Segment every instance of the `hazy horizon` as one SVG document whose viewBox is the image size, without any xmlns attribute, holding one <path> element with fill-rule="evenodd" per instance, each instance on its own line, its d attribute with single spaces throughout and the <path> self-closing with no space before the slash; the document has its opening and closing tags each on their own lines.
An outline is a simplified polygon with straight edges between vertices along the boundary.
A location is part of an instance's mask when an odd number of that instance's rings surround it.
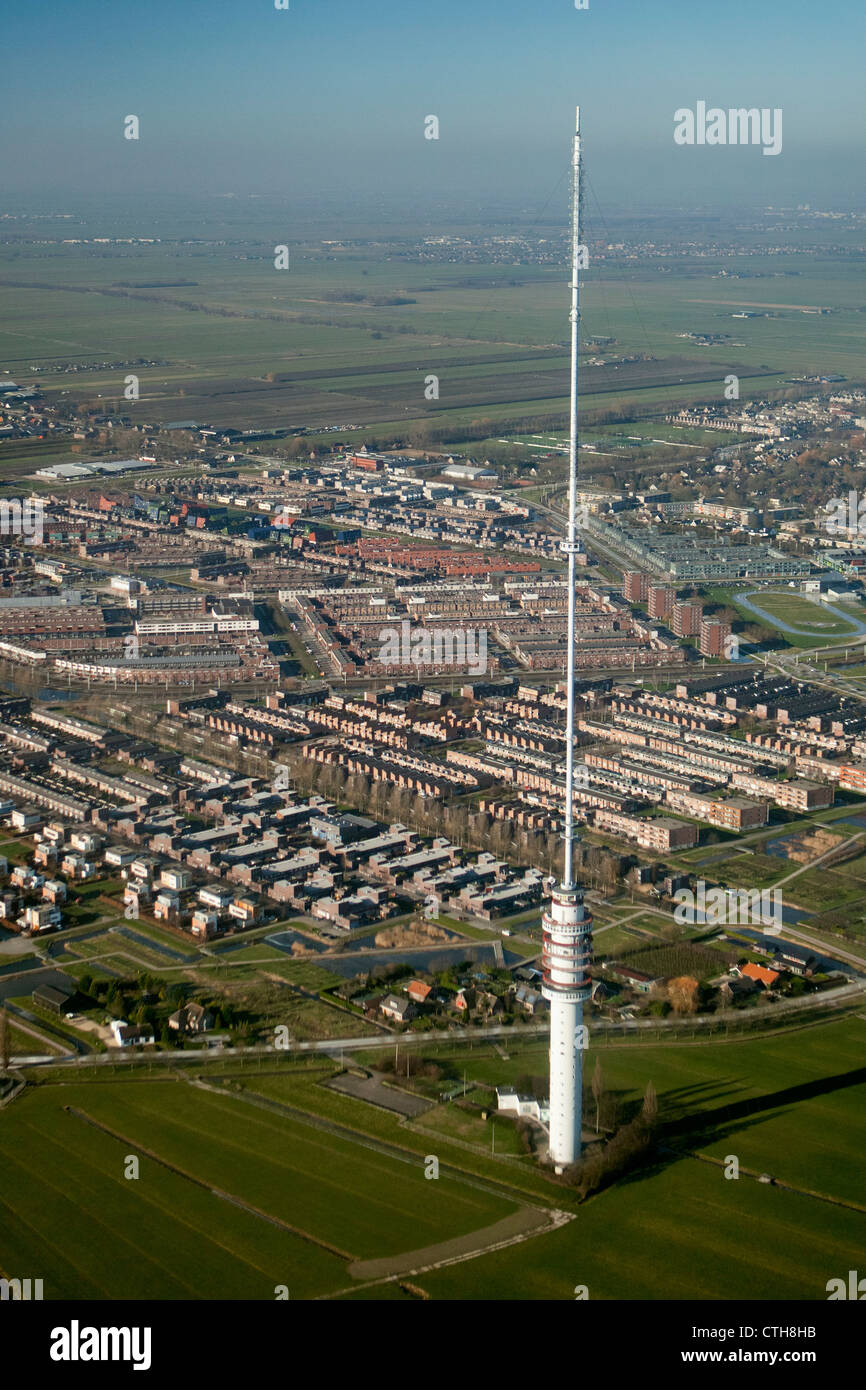
<svg viewBox="0 0 866 1390">
<path fill-rule="evenodd" d="M 594 0 L 581 12 L 568 0 L 420 4 L 387 0 L 362 8 L 351 0 L 290 0 L 290 10 L 276 11 L 272 0 L 186 0 L 181 9 L 164 0 L 137 7 L 84 0 L 69 9 L 15 10 L 3 19 L 8 61 L 3 94 L 2 211 L 73 197 L 193 199 L 221 195 L 290 197 L 364 203 L 503 203 L 539 210 L 552 198 L 567 167 L 574 104 L 582 105 L 587 171 L 600 201 L 614 209 L 820 206 L 836 210 L 866 208 L 862 139 L 866 101 L 860 68 L 866 22 L 853 0 L 818 7 L 801 0 L 736 0 L 709 13 L 681 0 L 654 6 L 634 0 Z M 674 112 L 701 101 L 710 106 L 782 109 L 784 138 L 780 154 L 767 158 L 757 146 L 676 146 Z M 430 114 L 439 118 L 439 139 L 424 139 L 424 121 Z M 140 139 L 124 139 L 124 118 L 139 117 Z"/>
</svg>

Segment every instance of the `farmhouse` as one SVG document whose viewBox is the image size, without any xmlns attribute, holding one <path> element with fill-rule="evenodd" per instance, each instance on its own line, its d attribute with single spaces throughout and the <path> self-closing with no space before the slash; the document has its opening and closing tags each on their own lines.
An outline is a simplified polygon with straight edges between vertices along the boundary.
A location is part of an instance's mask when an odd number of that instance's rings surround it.
<svg viewBox="0 0 866 1390">
<path fill-rule="evenodd" d="M 655 977 L 648 973 L 636 968 L 623 964 L 611 965 L 611 972 L 615 979 L 639 992 L 649 994 L 653 987 L 661 983 L 661 977 Z"/>
<path fill-rule="evenodd" d="M 739 972 L 742 977 L 766 988 L 772 987 L 779 980 L 779 972 L 775 970 L 752 963 L 748 963 L 740 968 Z"/>
<path fill-rule="evenodd" d="M 120 1047 L 128 1047 L 138 1045 L 153 1045 L 155 1040 L 152 1030 L 148 1025 L 132 1025 L 122 1020 L 116 1019 L 111 1021 L 110 1027 L 116 1045 Z"/>
</svg>

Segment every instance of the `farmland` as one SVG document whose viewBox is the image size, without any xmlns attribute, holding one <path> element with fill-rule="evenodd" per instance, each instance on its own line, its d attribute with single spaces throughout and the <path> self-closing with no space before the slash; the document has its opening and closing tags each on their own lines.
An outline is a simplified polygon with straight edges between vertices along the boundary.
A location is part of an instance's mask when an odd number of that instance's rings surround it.
<svg viewBox="0 0 866 1390">
<path fill-rule="evenodd" d="M 483 1256 L 469 1265 L 445 1268 L 424 1275 L 420 1283 L 433 1299 L 539 1300 L 573 1300 L 575 1286 L 586 1286 L 590 1300 L 765 1299 L 813 1300 L 825 1297 L 826 1280 L 857 1266 L 866 1232 L 866 1216 L 823 1205 L 816 1211 L 811 1199 L 749 1181 L 725 1182 L 721 1169 L 683 1158 L 666 1168 L 602 1196 L 582 1210 L 578 1222 L 521 1247 Z"/>
<path fill-rule="evenodd" d="M 123 405 L 123 383 L 129 369 L 141 379 L 138 412 L 159 423 L 190 419 L 236 428 L 375 426 L 383 438 L 398 437 L 412 425 L 447 426 L 453 439 L 462 426 L 489 420 L 492 437 L 531 416 L 559 426 L 567 406 L 568 375 L 562 290 L 566 270 L 555 265 L 426 263 L 412 237 L 362 239 L 334 250 L 302 234 L 291 240 L 290 268 L 280 273 L 256 223 L 246 214 L 224 239 L 193 241 L 169 236 L 155 244 L 22 244 L 0 247 L 0 360 L 20 381 L 39 381 L 50 401 L 71 398 Z M 603 359 L 586 348 L 581 390 L 587 409 L 630 403 L 640 415 L 699 400 L 716 400 L 726 374 L 737 374 L 744 398 L 784 384 L 791 373 L 824 369 L 856 376 L 859 323 L 844 258 L 746 257 L 751 275 L 796 277 L 760 294 L 774 308 L 772 317 L 730 321 L 737 307 L 711 260 L 686 264 L 662 278 L 611 258 L 586 272 L 585 334 L 604 333 L 616 344 Z M 50 440 L 0 447 L 0 467 L 21 472 L 38 450 L 54 455 Z M 675 433 L 658 421 L 647 437 L 690 444 L 707 442 L 700 432 Z M 724 331 L 725 339 L 710 350 L 686 337 L 689 333 Z M 200 227 L 215 229 L 225 209 L 208 208 Z M 815 318 L 800 309 L 820 302 L 833 313 Z M 430 373 L 438 377 L 438 397 L 424 394 Z"/>
<path fill-rule="evenodd" d="M 425 1050 L 447 1071 L 466 1073 L 470 1104 L 445 1102 L 410 1121 L 323 1086 L 336 1068 L 326 1061 L 257 1065 L 228 1059 L 209 1068 L 190 1060 L 186 1081 L 139 1070 L 117 1078 L 70 1079 L 32 1087 L 0 1113 L 0 1267 L 36 1269 L 46 1281 L 46 1296 L 272 1299 L 276 1284 L 289 1285 L 292 1297 L 341 1296 L 386 1297 L 399 1291 L 351 1272 L 354 1262 L 395 1258 L 411 1266 L 413 1253 L 444 1241 L 466 1239 L 539 1206 L 577 1213 L 577 1219 L 508 1248 L 412 1276 L 432 1298 L 572 1298 L 575 1283 L 588 1284 L 591 1298 L 821 1298 L 827 1279 L 854 1266 L 866 1234 L 866 1198 L 860 1158 L 866 1138 L 866 1074 L 861 1061 L 866 1023 L 851 1016 L 832 1023 L 732 1042 L 612 1044 L 599 1049 L 605 1089 L 623 1116 L 633 1113 L 650 1079 L 657 1089 L 666 1142 L 654 1166 L 575 1207 L 575 1195 L 541 1175 L 510 1137 L 506 1118 L 484 1122 L 478 1108 L 493 1085 L 545 1070 L 546 1044 L 516 1037 L 506 1056 L 480 1041 L 470 1050 L 448 1041 Z M 443 1165 L 437 1182 L 424 1180 L 424 1161 L 432 1146 Z M 724 1178 L 724 1161 L 735 1153 L 742 1168 L 737 1182 Z M 140 1157 L 139 1179 L 123 1178 L 128 1154 Z M 501 1136 L 493 1157 L 486 1137 L 493 1122 Z M 760 1172 L 771 1172 L 778 1186 L 759 1185 Z"/>
<path fill-rule="evenodd" d="M 240 1108 L 236 1101 L 168 1082 L 48 1087 L 26 1096 L 0 1124 L 3 1223 L 2 1266 L 13 1269 L 36 1258 L 31 1224 L 38 1213 L 54 1212 L 51 1229 L 64 1231 L 62 1243 L 39 1248 L 49 1296 L 269 1298 L 278 1283 L 288 1284 L 294 1297 L 309 1297 L 350 1282 L 345 1263 L 354 1258 L 391 1254 L 458 1235 L 500 1219 L 512 1209 L 509 1203 L 446 1177 L 426 1183 L 422 1163 L 400 1162 L 282 1117 Z M 140 1178 L 124 1179 L 124 1159 L 129 1151 L 141 1154 Z M 229 1196 L 221 1198 L 205 1189 L 212 1183 Z"/>
</svg>

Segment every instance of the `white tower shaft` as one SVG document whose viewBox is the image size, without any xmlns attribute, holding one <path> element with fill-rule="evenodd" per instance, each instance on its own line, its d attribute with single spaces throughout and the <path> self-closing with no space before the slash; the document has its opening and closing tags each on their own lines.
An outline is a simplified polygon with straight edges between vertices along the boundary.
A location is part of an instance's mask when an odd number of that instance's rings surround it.
<svg viewBox="0 0 866 1390">
<path fill-rule="evenodd" d="M 582 1028 L 583 1004 L 591 992 L 589 969 L 592 958 L 592 918 L 583 905 L 583 891 L 575 885 L 573 867 L 574 817 L 575 612 L 577 536 L 578 371 L 580 304 L 580 216 L 581 168 L 580 113 L 577 108 L 573 158 L 571 321 L 571 384 L 568 527 L 562 548 L 568 557 L 567 706 L 564 859 L 562 882 L 552 895 L 551 909 L 543 916 L 543 992 L 551 1007 L 550 1064 L 550 1156 L 558 1172 L 576 1161 L 580 1154 L 582 1125 Z"/>
</svg>

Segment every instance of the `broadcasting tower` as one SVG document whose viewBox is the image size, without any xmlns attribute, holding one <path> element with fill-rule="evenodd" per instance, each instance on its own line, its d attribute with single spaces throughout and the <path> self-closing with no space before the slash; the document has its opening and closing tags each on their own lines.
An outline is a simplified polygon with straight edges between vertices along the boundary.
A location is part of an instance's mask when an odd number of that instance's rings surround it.
<svg viewBox="0 0 866 1390">
<path fill-rule="evenodd" d="M 543 916 L 543 994 L 550 1003 L 550 1157 L 558 1173 L 576 1161 L 580 1155 L 582 1126 L 582 1054 L 577 1033 L 582 1027 L 584 1001 L 590 996 L 589 968 L 592 958 L 592 918 L 583 905 L 583 892 L 573 879 L 574 810 L 575 597 L 576 583 L 576 555 L 580 548 L 577 533 L 578 378 L 580 231 L 581 175 L 580 111 L 577 107 L 573 154 L 570 448 L 569 453 L 569 506 L 567 535 L 560 548 L 568 555 L 567 703 L 564 864 L 561 884 L 553 891 L 549 911 Z"/>
</svg>

